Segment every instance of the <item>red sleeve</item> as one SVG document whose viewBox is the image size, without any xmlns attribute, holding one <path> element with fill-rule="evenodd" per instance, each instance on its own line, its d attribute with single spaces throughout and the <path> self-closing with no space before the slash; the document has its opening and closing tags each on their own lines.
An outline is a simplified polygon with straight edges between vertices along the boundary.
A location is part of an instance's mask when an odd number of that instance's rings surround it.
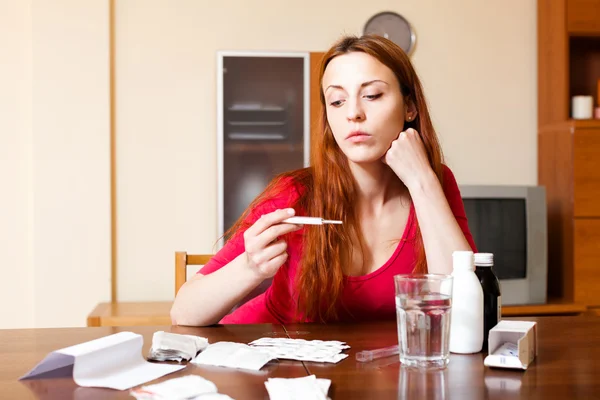
<svg viewBox="0 0 600 400">
<path fill-rule="evenodd" d="M 208 275 L 226 265 L 245 251 L 244 240 L 243 235 L 246 229 L 255 223 L 262 215 L 267 214 L 276 210 L 285 208 L 292 207 L 299 197 L 299 193 L 290 178 L 289 180 L 284 180 L 279 184 L 276 185 L 272 195 L 268 196 L 260 203 L 250 210 L 243 224 L 241 229 L 234 233 L 231 238 L 211 259 L 208 263 L 201 268 L 198 272 L 204 275 Z"/>
<path fill-rule="evenodd" d="M 453 213 L 465 237 L 473 251 L 473 252 L 477 252 L 477 248 L 469 228 L 467 218 L 459 188 L 452 172 L 446 165 L 443 165 L 443 187 L 446 198 Z"/>
</svg>

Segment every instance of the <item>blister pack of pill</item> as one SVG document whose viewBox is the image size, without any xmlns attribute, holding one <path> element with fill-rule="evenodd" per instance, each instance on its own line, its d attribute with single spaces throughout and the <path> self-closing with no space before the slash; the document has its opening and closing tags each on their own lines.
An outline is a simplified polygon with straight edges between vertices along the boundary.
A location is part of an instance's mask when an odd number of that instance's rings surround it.
<svg viewBox="0 0 600 400">
<path fill-rule="evenodd" d="M 268 354 L 274 358 L 317 362 L 336 363 L 349 356 L 342 351 L 351 347 L 344 342 L 336 341 L 310 340 L 282 338 L 272 338 L 266 337 L 255 340 L 248 344 Z"/>
</svg>

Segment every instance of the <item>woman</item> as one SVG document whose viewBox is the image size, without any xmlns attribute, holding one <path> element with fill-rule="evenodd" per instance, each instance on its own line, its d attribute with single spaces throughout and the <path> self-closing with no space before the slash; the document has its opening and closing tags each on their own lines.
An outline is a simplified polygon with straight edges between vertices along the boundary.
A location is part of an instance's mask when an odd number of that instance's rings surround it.
<svg viewBox="0 0 600 400">
<path fill-rule="evenodd" d="M 441 149 L 429 115 L 421 84 L 406 54 L 391 41 L 378 36 L 344 37 L 325 54 L 320 71 L 322 114 L 321 134 L 316 138 L 311 157 L 312 167 L 283 174 L 272 181 L 230 230 L 231 238 L 206 266 L 180 289 L 171 312 L 174 325 L 208 325 L 216 323 L 277 323 L 375 320 L 396 318 L 393 275 L 420 272 L 448 274 L 452 272 L 452 252 L 456 250 L 475 250 L 457 184 L 450 170 L 442 164 Z M 342 225 L 302 226 L 281 222 L 293 215 L 312 216 L 344 221 Z M 271 278 L 273 282 L 266 291 L 227 315 L 233 307 L 262 283 Z"/>
</svg>

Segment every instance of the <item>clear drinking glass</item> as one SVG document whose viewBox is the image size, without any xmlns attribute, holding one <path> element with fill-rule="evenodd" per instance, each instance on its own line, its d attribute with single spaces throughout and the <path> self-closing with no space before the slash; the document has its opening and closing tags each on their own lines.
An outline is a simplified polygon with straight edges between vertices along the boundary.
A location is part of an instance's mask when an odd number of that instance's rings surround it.
<svg viewBox="0 0 600 400">
<path fill-rule="evenodd" d="M 400 361 L 408 367 L 431 368 L 443 368 L 449 363 L 449 341 L 453 279 L 451 275 L 431 274 L 411 274 L 394 276 L 395 283 L 396 303 Z"/>
</svg>

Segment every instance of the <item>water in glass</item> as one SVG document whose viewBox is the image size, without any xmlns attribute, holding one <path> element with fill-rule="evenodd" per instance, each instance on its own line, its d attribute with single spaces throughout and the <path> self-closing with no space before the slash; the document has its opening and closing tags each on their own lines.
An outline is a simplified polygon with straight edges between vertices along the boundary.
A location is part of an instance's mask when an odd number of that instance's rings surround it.
<svg viewBox="0 0 600 400">
<path fill-rule="evenodd" d="M 451 310 L 451 296 L 438 293 L 428 293 L 421 296 L 400 293 L 396 295 L 396 303 L 400 357 L 401 363 L 407 366 L 428 368 L 433 367 L 443 368 L 448 364 L 449 350 L 449 341 Z"/>
</svg>

